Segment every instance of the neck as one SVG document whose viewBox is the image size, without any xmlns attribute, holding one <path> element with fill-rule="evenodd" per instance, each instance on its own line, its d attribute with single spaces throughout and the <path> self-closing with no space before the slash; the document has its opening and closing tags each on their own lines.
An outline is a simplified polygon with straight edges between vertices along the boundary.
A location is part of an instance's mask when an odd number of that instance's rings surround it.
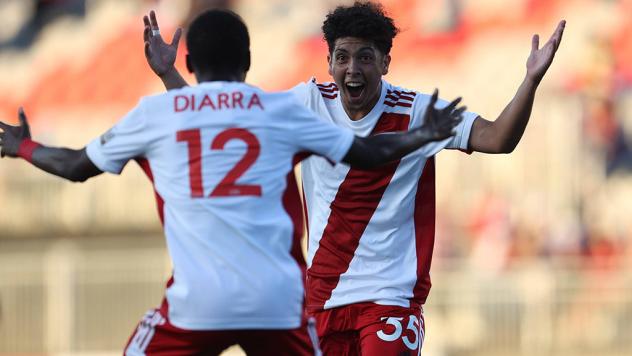
<svg viewBox="0 0 632 356">
<path fill-rule="evenodd" d="M 203 73 L 197 72 L 195 74 L 198 83 L 205 82 L 220 81 L 239 82 L 244 82 L 246 75 L 245 71 L 244 73 L 233 72 L 231 73 L 207 72 Z"/>
</svg>

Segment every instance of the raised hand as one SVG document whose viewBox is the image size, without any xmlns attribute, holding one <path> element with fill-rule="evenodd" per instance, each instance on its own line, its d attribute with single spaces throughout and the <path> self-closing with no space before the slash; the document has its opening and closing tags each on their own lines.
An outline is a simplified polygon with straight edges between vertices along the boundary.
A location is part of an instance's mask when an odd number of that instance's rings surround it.
<svg viewBox="0 0 632 356">
<path fill-rule="evenodd" d="M 145 26 L 143 35 L 144 39 L 144 50 L 147 61 L 152 70 L 159 76 L 162 76 L 174 68 L 178 46 L 182 32 L 180 28 L 177 29 L 170 44 L 165 43 L 160 33 L 155 12 L 151 10 L 149 16 L 146 15 L 142 18 Z"/>
<path fill-rule="evenodd" d="M 456 107 L 462 101 L 460 97 L 454 100 L 443 109 L 437 109 L 435 105 L 438 99 L 438 91 L 436 88 L 433 94 L 424 114 L 423 123 L 419 129 L 419 134 L 423 136 L 428 142 L 435 141 L 440 141 L 454 135 L 455 134 L 453 130 L 462 120 L 462 115 L 466 110 L 465 106 Z"/>
<path fill-rule="evenodd" d="M 31 137 L 30 128 L 28 124 L 26 116 L 22 107 L 18 109 L 19 126 L 12 126 L 0 121 L 0 128 L 3 132 L 0 132 L 0 156 L 2 157 L 6 156 L 13 157 L 17 156 L 20 145 L 24 139 L 30 139 Z"/>
<path fill-rule="evenodd" d="M 559 23 L 555 31 L 550 38 L 544 45 L 542 48 L 539 48 L 539 35 L 535 34 L 532 39 L 532 47 L 531 52 L 527 60 L 527 76 L 536 82 L 534 83 L 539 83 L 542 79 L 552 62 L 556 52 L 560 44 L 565 27 L 566 21 L 562 19 Z"/>
</svg>

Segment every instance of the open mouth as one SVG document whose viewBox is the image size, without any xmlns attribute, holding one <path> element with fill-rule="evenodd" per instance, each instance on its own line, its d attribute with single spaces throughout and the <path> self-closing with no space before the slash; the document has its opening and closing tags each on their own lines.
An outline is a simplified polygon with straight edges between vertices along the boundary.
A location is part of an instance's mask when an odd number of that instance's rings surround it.
<svg viewBox="0 0 632 356">
<path fill-rule="evenodd" d="M 354 99 L 356 99 L 360 97 L 365 87 L 365 85 L 361 83 L 355 82 L 349 82 L 345 84 L 347 92 L 348 92 L 350 97 Z"/>
</svg>

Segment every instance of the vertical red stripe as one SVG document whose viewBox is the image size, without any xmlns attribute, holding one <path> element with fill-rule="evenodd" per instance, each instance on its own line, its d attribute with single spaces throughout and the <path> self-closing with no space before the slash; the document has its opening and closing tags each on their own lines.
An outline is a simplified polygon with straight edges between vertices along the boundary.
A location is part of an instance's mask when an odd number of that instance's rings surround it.
<svg viewBox="0 0 632 356">
<path fill-rule="evenodd" d="M 399 164 L 398 161 L 370 171 L 365 171 L 350 169 L 340 186 L 336 195 L 330 206 L 330 215 L 312 262 L 311 266 L 307 273 L 308 310 L 312 311 L 322 309 L 340 280 L 340 276 L 347 271 L 350 263 L 359 244 L 360 239 L 376 209 Z M 389 113 L 383 113 L 373 130 L 372 134 L 408 130 L 410 115 Z"/>
<path fill-rule="evenodd" d="M 304 231 L 304 220 L 300 196 L 296 180 L 296 176 L 294 172 L 294 168 L 296 164 L 310 155 L 306 153 L 298 153 L 293 157 L 292 170 L 286 175 L 286 189 L 283 194 L 282 199 L 283 206 L 291 220 L 293 224 L 293 229 L 291 254 L 294 258 L 301 269 L 304 280 L 306 269 L 306 262 L 302 251 L 301 242 Z"/>
<path fill-rule="evenodd" d="M 164 228 L 164 200 L 155 189 L 154 182 L 153 173 L 150 166 L 149 161 L 145 158 L 136 158 L 136 161 L 149 179 L 154 187 L 154 191 L 157 207 L 158 212 L 161 223 Z M 166 318 L 168 318 L 168 311 L 169 307 L 166 295 L 163 299 L 160 309 L 160 313 Z M 173 273 L 166 285 L 166 290 L 173 284 L 174 280 Z"/>
<path fill-rule="evenodd" d="M 137 158 L 136 161 L 152 183 L 152 187 L 154 183 L 153 174 L 151 168 L 147 159 L 143 158 Z M 154 186 L 154 191 L 157 207 L 158 212 L 161 223 L 164 227 L 164 200 L 155 189 Z"/>
<path fill-rule="evenodd" d="M 417 186 L 414 211 L 415 236 L 417 263 L 417 281 L 414 287 L 413 294 L 414 301 L 424 305 L 431 286 L 430 271 L 435 235 L 435 165 L 434 156 L 427 160 Z"/>
</svg>

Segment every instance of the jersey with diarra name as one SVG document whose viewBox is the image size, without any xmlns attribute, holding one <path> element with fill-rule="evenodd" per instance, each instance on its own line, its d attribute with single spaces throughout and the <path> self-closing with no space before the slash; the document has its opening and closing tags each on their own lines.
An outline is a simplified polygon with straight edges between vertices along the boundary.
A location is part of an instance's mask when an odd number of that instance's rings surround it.
<svg viewBox="0 0 632 356">
<path fill-rule="evenodd" d="M 247 84 L 234 82 L 206 82 L 199 85 L 170 91 L 164 94 L 142 98 L 138 105 L 110 130 L 87 145 L 87 155 L 100 170 L 118 174 L 129 160 L 138 159 L 153 180 L 173 268 L 173 277 L 165 293 L 169 319 L 174 326 L 190 330 L 271 329 L 290 329 L 300 327 L 304 294 L 299 239 L 303 232 L 301 203 L 293 171 L 294 165 L 308 153 L 320 155 L 337 162 L 348 152 L 354 137 L 352 132 L 324 122 L 303 106 L 289 93 L 268 93 Z"/>
<path fill-rule="evenodd" d="M 359 302 L 373 302 L 378 304 L 408 307 L 411 300 L 421 304 L 425 302 L 431 285 L 429 273 L 434 242 L 435 216 L 435 196 L 434 155 L 443 148 L 467 150 L 470 131 L 477 114 L 466 112 L 463 120 L 455 129 L 456 135 L 443 141 L 430 143 L 396 162 L 370 171 L 354 170 L 343 164 L 333 165 L 319 157 L 312 157 L 302 162 L 301 167 L 309 234 L 307 283 L 307 309 L 311 311 L 322 310 Z M 341 103 L 339 91 L 335 83 L 319 84 L 313 79 L 290 90 L 308 107 L 316 112 L 323 120 L 354 131 L 356 135 L 363 137 L 378 133 L 404 131 L 420 126 L 431 96 L 392 85 L 383 79 L 380 100 L 365 117 L 356 121 L 350 120 Z M 444 108 L 448 102 L 439 100 L 435 106 Z"/>
</svg>

